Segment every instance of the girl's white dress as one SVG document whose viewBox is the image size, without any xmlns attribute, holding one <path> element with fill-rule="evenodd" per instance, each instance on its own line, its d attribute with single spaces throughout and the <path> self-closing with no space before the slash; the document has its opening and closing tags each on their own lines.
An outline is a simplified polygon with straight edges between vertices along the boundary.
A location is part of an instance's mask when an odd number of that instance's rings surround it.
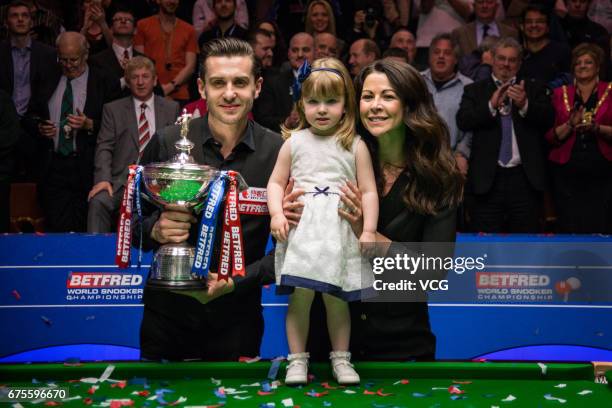
<svg viewBox="0 0 612 408">
<path fill-rule="evenodd" d="M 363 290 L 372 286 L 372 270 L 370 265 L 360 254 L 359 243 L 348 222 L 339 216 L 338 209 L 342 204 L 339 194 L 340 188 L 348 179 L 356 184 L 356 170 L 355 155 L 359 136 L 355 137 L 350 152 L 342 147 L 334 136 L 317 136 L 308 129 L 292 132 L 289 142 L 291 149 L 291 176 L 295 181 L 295 188 L 303 189 L 306 193 L 303 197 L 304 207 L 300 222 L 297 227 L 291 229 L 286 243 L 277 243 L 275 257 L 277 292 L 281 294 L 291 292 L 294 287 L 306 288 L 334 295 L 347 301 L 360 299 Z"/>
</svg>

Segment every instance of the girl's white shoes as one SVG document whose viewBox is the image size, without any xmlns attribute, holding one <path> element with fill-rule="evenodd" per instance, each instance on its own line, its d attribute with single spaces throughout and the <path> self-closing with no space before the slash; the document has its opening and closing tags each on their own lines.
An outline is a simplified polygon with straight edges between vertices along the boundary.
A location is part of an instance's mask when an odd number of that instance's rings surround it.
<svg viewBox="0 0 612 408">
<path fill-rule="evenodd" d="M 340 385 L 352 385 L 359 384 L 360 380 L 358 373 L 354 370 L 353 365 L 350 363 L 351 353 L 346 351 L 332 351 L 330 354 L 331 363 L 334 377 Z"/>
<path fill-rule="evenodd" d="M 285 385 L 303 385 L 307 383 L 308 377 L 308 365 L 309 353 L 305 352 L 306 353 L 300 353 L 290 354 L 286 357 L 289 363 L 286 370 Z"/>
</svg>

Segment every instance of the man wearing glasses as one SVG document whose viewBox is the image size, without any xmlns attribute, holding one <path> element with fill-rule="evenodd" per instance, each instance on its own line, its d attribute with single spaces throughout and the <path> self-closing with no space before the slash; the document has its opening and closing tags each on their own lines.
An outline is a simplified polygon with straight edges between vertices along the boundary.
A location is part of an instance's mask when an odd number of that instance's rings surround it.
<svg viewBox="0 0 612 408">
<path fill-rule="evenodd" d="M 45 142 L 48 152 L 44 165 L 39 187 L 41 204 L 45 218 L 45 229 L 49 232 L 85 231 L 87 210 L 87 195 L 92 186 L 93 170 L 93 161 L 97 134 L 100 124 L 103 104 L 112 100 L 119 95 L 118 83 L 110 79 L 101 71 L 87 65 L 88 47 L 85 37 L 75 32 L 64 32 L 57 39 L 58 62 L 61 68 L 61 74 L 54 79 L 55 86 L 50 95 L 42 95 L 37 104 L 37 111 L 42 118 L 38 124 L 39 132 Z"/>
</svg>

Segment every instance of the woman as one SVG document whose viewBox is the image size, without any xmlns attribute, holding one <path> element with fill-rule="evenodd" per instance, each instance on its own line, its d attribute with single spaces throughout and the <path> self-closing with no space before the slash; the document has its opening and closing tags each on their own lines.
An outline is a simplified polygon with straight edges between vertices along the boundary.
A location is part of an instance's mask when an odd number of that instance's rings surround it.
<svg viewBox="0 0 612 408">
<path fill-rule="evenodd" d="M 332 8 L 328 2 L 324 0 L 314 0 L 308 6 L 305 19 L 305 31 L 314 37 L 317 34 L 326 32 L 336 36 L 336 26 L 335 19 Z"/>
<path fill-rule="evenodd" d="M 83 19 L 80 33 L 85 36 L 89 44 L 89 55 L 94 55 L 108 48 L 112 44 L 113 36 L 111 31 L 107 24 L 105 10 L 111 5 L 111 0 L 85 0 L 83 4 Z"/>
<path fill-rule="evenodd" d="M 456 208 L 462 197 L 464 179 L 457 168 L 449 146 L 448 129 L 437 113 L 425 83 L 417 71 L 407 64 L 390 60 L 380 60 L 365 67 L 355 81 L 361 121 L 364 129 L 359 132 L 368 145 L 373 159 L 379 190 L 380 213 L 376 238 L 377 256 L 393 256 L 403 251 L 403 242 L 455 242 Z M 361 303 L 352 308 L 354 327 L 351 348 L 356 358 L 374 360 L 434 359 L 435 353 L 435 337 L 430 329 L 427 302 L 408 303 Z M 351 223 L 357 235 L 362 225 L 360 192 L 350 184 L 344 191 L 343 202 L 352 212 L 340 210 L 341 215 Z"/>
<path fill-rule="evenodd" d="M 546 134 L 546 139 L 552 145 L 549 156 L 553 169 L 555 201 L 560 232 L 571 233 L 612 233 L 611 223 L 612 182 L 612 84 L 600 81 L 598 77 L 604 58 L 603 52 L 597 45 L 584 43 L 579 45 L 573 50 L 571 63 L 575 80 L 574 85 L 558 87 L 554 90 L 552 101 L 555 112 L 555 125 Z"/>
<path fill-rule="evenodd" d="M 280 67 L 282 63 L 286 61 L 287 57 L 287 48 L 285 39 L 278 25 L 274 20 L 269 19 L 265 19 L 256 23 L 255 26 L 256 29 L 261 29 L 270 33 L 273 37 L 275 44 L 273 51 L 273 67 Z"/>
</svg>

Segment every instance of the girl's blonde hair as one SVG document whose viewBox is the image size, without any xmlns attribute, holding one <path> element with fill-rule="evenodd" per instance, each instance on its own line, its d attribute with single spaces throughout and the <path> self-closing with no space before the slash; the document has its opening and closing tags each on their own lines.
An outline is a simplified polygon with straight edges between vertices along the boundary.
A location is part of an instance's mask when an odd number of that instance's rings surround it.
<svg viewBox="0 0 612 408">
<path fill-rule="evenodd" d="M 356 104 L 354 86 L 349 73 L 342 62 L 335 58 L 322 58 L 314 61 L 311 72 L 302 84 L 301 96 L 296 105 L 299 118 L 298 125 L 294 128 L 288 128 L 281 124 L 281 132 L 285 140 L 291 136 L 291 132 L 303 129 L 310 126 L 306 119 L 304 112 L 304 100 L 310 98 L 324 99 L 344 96 L 344 114 L 338 123 L 337 127 L 336 136 L 341 146 L 350 151 L 355 134 Z M 325 70 L 316 70 L 321 68 L 326 68 L 338 71 L 338 73 Z"/>
</svg>

